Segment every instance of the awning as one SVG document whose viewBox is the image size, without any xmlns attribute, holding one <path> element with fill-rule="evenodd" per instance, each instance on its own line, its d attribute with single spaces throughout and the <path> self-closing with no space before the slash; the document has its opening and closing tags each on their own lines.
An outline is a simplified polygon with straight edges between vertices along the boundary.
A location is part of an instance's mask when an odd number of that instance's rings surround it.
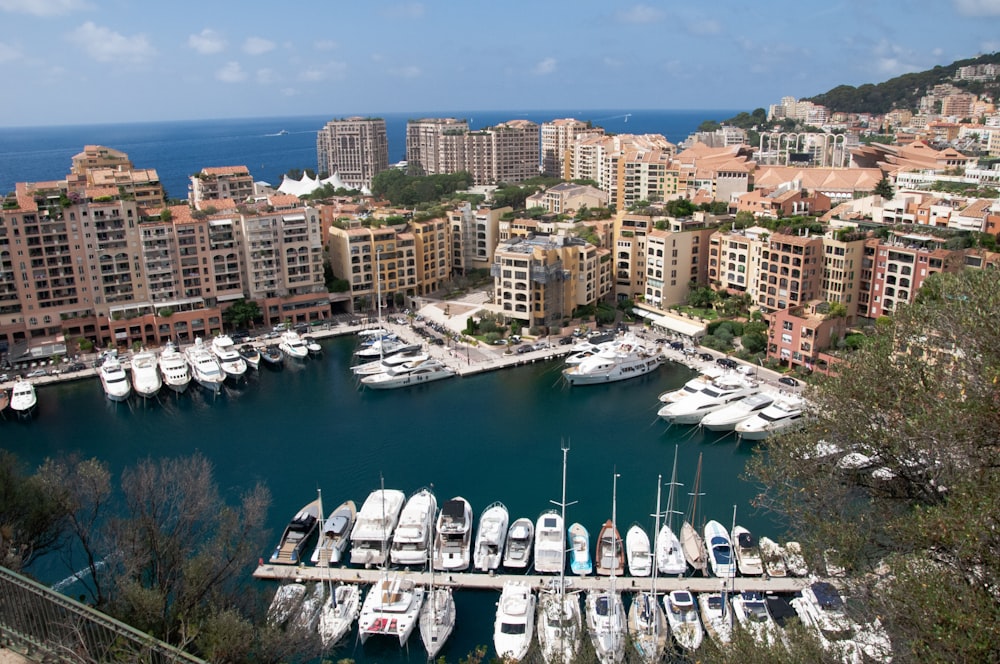
<svg viewBox="0 0 1000 664">
<path fill-rule="evenodd" d="M 652 326 L 676 333 L 689 338 L 694 339 L 700 338 L 706 334 L 705 324 L 692 321 L 667 314 L 660 316 L 652 320 Z"/>
<path fill-rule="evenodd" d="M 237 293 L 218 295 L 216 299 L 221 302 L 243 299 L 246 296 L 242 293 Z"/>
<path fill-rule="evenodd" d="M 637 308 L 633 308 L 632 313 L 641 317 L 652 320 L 658 318 L 661 314 L 656 313 Z"/>
</svg>

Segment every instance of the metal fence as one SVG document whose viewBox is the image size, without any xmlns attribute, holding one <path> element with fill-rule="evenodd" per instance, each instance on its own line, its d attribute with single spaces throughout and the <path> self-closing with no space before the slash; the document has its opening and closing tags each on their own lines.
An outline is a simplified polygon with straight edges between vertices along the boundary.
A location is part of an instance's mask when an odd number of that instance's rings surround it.
<svg viewBox="0 0 1000 664">
<path fill-rule="evenodd" d="M 121 662 L 148 664 L 184 663 L 205 664 L 201 660 L 16 573 L 0 566 L 0 646 L 5 646 L 37 661 L 87 664 Z"/>
</svg>

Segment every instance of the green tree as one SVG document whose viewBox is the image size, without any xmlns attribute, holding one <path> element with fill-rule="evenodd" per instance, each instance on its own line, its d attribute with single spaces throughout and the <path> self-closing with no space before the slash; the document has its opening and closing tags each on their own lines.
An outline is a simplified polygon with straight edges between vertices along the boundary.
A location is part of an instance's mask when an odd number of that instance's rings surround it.
<svg viewBox="0 0 1000 664">
<path fill-rule="evenodd" d="M 58 548 L 66 531 L 65 513 L 61 509 L 61 494 L 53 492 L 43 479 L 36 475 L 28 475 L 15 455 L 9 451 L 0 449 L 0 564 L 13 570 L 21 570 L 27 567 L 37 558 Z"/>
<path fill-rule="evenodd" d="M 257 302 L 241 299 L 232 303 L 223 313 L 223 320 L 229 325 L 234 328 L 244 328 L 258 320 L 262 320 L 263 315 Z"/>
<path fill-rule="evenodd" d="M 876 185 L 873 193 L 880 196 L 886 200 L 890 200 L 893 198 L 894 192 L 893 186 L 887 177 L 883 176 Z"/>
</svg>

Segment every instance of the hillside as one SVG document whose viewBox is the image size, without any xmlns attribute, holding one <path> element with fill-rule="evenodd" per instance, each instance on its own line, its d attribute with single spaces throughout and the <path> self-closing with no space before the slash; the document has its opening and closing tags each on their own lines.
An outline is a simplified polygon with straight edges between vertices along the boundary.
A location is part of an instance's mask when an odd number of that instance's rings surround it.
<svg viewBox="0 0 1000 664">
<path fill-rule="evenodd" d="M 956 61 L 948 65 L 935 67 L 926 71 L 905 74 L 877 84 L 866 84 L 856 87 L 848 85 L 838 86 L 822 94 L 805 99 L 824 106 L 833 111 L 882 114 L 896 108 L 916 110 L 919 99 L 934 85 L 949 83 L 977 94 L 990 91 L 996 96 L 1000 91 L 1000 78 L 989 81 L 952 81 L 951 78 L 960 67 L 978 64 L 1000 64 L 1000 52 L 969 59 Z"/>
</svg>

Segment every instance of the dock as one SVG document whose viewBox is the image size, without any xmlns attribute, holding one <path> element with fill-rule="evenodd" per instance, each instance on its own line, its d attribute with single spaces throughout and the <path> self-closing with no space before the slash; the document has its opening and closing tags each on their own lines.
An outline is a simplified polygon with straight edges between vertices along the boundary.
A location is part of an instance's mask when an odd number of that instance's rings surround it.
<svg viewBox="0 0 1000 664">
<path fill-rule="evenodd" d="M 666 593 L 675 590 L 687 590 L 694 593 L 718 592 L 725 589 L 731 592 L 753 591 L 779 593 L 796 593 L 809 585 L 809 579 L 797 577 L 738 577 L 732 578 L 668 576 L 656 578 L 654 588 L 657 593 Z M 257 567 L 253 574 L 254 578 L 281 582 L 298 581 L 323 581 L 339 583 L 374 584 L 385 574 L 385 570 L 342 567 L 323 567 L 264 564 Z M 558 575 L 507 574 L 460 572 L 434 572 L 433 579 L 435 586 L 466 590 L 489 590 L 500 591 L 507 581 L 516 581 L 530 585 L 533 590 L 555 587 L 558 583 Z M 610 577 L 565 575 L 566 587 L 569 591 L 597 591 L 610 589 Z M 639 592 L 649 590 L 654 581 L 648 577 L 619 576 L 615 578 L 616 589 L 622 592 Z M 430 586 L 432 573 L 424 571 L 390 570 L 390 573 L 400 574 L 417 585 Z"/>
</svg>

